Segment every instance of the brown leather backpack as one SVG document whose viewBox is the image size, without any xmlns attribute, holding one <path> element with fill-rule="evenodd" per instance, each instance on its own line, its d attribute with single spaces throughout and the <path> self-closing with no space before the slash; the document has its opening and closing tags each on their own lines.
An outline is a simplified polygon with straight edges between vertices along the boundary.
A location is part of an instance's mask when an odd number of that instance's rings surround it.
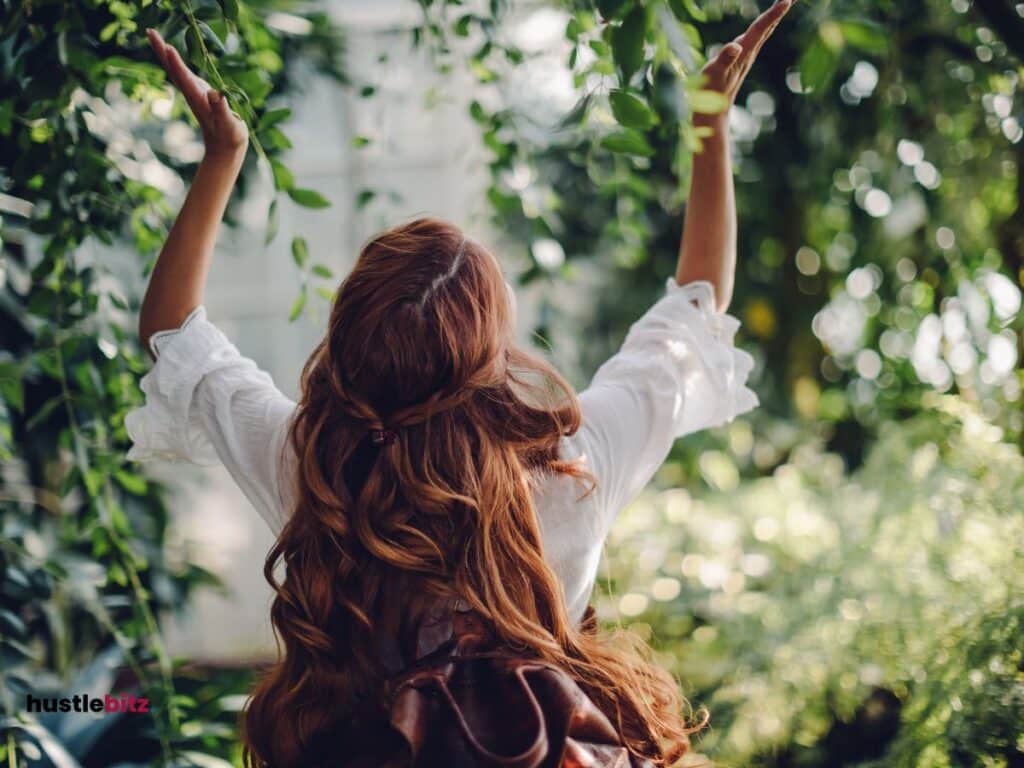
<svg viewBox="0 0 1024 768">
<path fill-rule="evenodd" d="M 345 761 L 330 763 L 331 768 L 620 768 L 648 768 L 651 764 L 630 755 L 611 723 L 564 669 L 519 654 L 498 642 L 483 620 L 463 602 L 453 597 L 434 601 L 403 634 L 381 650 L 387 666 L 393 673 L 386 684 L 386 713 L 353 718 L 334 744 L 345 744 Z M 590 609 L 583 623 L 596 626 Z"/>
</svg>

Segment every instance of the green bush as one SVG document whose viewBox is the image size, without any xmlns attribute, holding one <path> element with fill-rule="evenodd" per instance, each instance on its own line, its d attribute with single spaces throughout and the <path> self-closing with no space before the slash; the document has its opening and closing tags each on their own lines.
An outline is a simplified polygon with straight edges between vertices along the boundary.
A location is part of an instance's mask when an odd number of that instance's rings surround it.
<svg viewBox="0 0 1024 768">
<path fill-rule="evenodd" d="M 682 680 L 691 701 L 711 710 L 711 729 L 700 746 L 726 765 L 852 765 L 878 760 L 886 766 L 1019 764 L 1024 746 L 1024 508 L 1024 457 L 1016 446 L 1003 442 L 1001 430 L 956 397 L 932 396 L 928 414 L 884 425 L 862 468 L 847 474 L 840 456 L 806 444 L 770 475 L 731 490 L 695 496 L 680 488 L 649 494 L 631 506 L 611 535 L 605 615 L 622 614 L 634 629 L 650 636 Z"/>
</svg>

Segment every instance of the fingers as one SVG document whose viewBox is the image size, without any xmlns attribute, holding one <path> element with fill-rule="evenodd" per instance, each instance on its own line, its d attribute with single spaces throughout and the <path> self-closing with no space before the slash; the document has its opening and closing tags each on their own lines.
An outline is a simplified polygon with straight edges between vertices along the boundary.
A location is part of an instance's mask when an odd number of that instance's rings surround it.
<svg viewBox="0 0 1024 768">
<path fill-rule="evenodd" d="M 207 100 L 207 94 L 210 90 L 209 85 L 201 78 L 192 73 L 176 48 L 166 43 L 158 32 L 153 29 L 147 29 L 147 36 L 153 49 L 171 81 L 181 92 L 189 106 L 197 117 L 209 111 L 210 104 Z"/>
<path fill-rule="evenodd" d="M 231 111 L 227 100 L 221 92 L 211 89 L 206 94 L 212 117 L 217 124 L 222 127 L 228 127 L 232 122 L 235 117 Z"/>
<path fill-rule="evenodd" d="M 189 105 L 195 111 L 207 106 L 206 93 L 210 90 L 209 86 L 205 81 L 193 74 L 184 61 L 177 49 L 168 45 L 165 48 L 168 65 L 168 69 Z"/>
<path fill-rule="evenodd" d="M 167 63 L 165 50 L 166 44 L 160 34 L 154 29 L 147 29 L 146 32 L 150 45 L 162 67 L 167 71 Z"/>
<path fill-rule="evenodd" d="M 764 44 L 794 4 L 795 0 L 778 0 L 774 4 L 757 18 L 748 29 L 737 41 L 748 51 L 756 54 Z"/>
<path fill-rule="evenodd" d="M 165 43 L 162 37 L 158 31 L 152 28 L 146 28 L 146 34 L 147 38 L 152 48 L 162 60 L 162 49 Z"/>
<path fill-rule="evenodd" d="M 704 71 L 709 77 L 709 86 L 721 90 L 731 97 L 735 95 L 752 67 L 761 49 L 776 28 L 797 0 L 777 0 L 751 24 L 747 31 L 730 43 L 724 46 L 706 66 Z"/>
<path fill-rule="evenodd" d="M 744 53 L 743 47 L 739 44 L 735 42 L 730 42 L 721 48 L 715 56 L 707 65 L 705 69 L 705 73 L 712 77 L 727 77 L 734 68 Z"/>
<path fill-rule="evenodd" d="M 744 78 L 751 69 L 762 48 L 797 0 L 777 0 L 773 5 L 760 15 L 750 26 L 744 34 L 734 41 L 741 46 L 743 52 L 739 59 L 740 77 Z"/>
<path fill-rule="evenodd" d="M 734 65 L 744 52 L 743 46 L 735 42 L 731 42 L 724 46 L 720 52 L 718 57 L 721 61 L 724 68 L 727 71 Z"/>
</svg>

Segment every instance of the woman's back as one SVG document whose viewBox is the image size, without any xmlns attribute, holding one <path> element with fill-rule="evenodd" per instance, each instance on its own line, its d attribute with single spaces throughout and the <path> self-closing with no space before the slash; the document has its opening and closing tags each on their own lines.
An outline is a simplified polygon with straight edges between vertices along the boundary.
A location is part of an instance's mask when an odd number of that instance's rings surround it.
<svg viewBox="0 0 1024 768">
<path fill-rule="evenodd" d="M 279 537 L 265 570 L 277 593 L 272 615 L 285 655 L 258 688 L 248 712 L 250 746 L 272 765 L 300 764 L 312 744 L 331 739 L 361 707 L 384 713 L 385 681 L 403 668 L 387 661 L 412 658 L 400 639 L 419 632 L 421 608 L 440 596 L 458 596 L 487 627 L 497 643 L 567 673 L 612 721 L 621 723 L 625 739 L 637 753 L 659 754 L 651 724 L 685 744 L 677 690 L 667 676 L 638 656 L 579 629 L 594 584 L 602 545 L 615 515 L 647 483 L 677 436 L 728 420 L 757 403 L 744 383 L 753 361 L 732 346 L 737 321 L 715 312 L 709 284 L 669 285 L 668 294 L 635 324 L 619 353 L 607 362 L 579 398 L 552 368 L 515 347 L 509 292 L 494 257 L 451 225 L 423 219 L 372 240 L 337 296 L 328 334 L 306 364 L 299 404 L 287 398 L 198 311 L 177 330 L 153 339 L 158 362 L 144 382 L 148 404 L 127 419 L 137 459 L 165 451 L 198 461 L 221 460 Z M 278 562 L 286 564 L 283 581 L 274 576 Z"/>
</svg>

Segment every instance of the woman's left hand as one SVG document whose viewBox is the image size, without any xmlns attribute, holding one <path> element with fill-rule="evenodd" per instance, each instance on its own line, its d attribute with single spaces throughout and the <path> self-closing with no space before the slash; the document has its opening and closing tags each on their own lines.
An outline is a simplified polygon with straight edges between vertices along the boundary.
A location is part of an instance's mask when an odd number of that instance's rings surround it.
<svg viewBox="0 0 1024 768">
<path fill-rule="evenodd" d="M 734 102 L 738 92 L 755 61 L 762 47 L 797 0 L 777 0 L 770 8 L 760 15 L 742 35 L 723 47 L 712 60 L 708 62 L 703 71 L 707 81 L 705 88 L 724 94 L 731 106 Z"/>
<path fill-rule="evenodd" d="M 231 110 L 225 95 L 214 89 L 202 78 L 191 71 L 176 48 L 168 44 L 155 29 L 147 29 L 147 36 L 154 52 L 171 82 L 181 93 L 201 128 L 207 156 L 237 159 L 244 155 L 248 141 L 248 129 L 244 121 Z"/>
</svg>

